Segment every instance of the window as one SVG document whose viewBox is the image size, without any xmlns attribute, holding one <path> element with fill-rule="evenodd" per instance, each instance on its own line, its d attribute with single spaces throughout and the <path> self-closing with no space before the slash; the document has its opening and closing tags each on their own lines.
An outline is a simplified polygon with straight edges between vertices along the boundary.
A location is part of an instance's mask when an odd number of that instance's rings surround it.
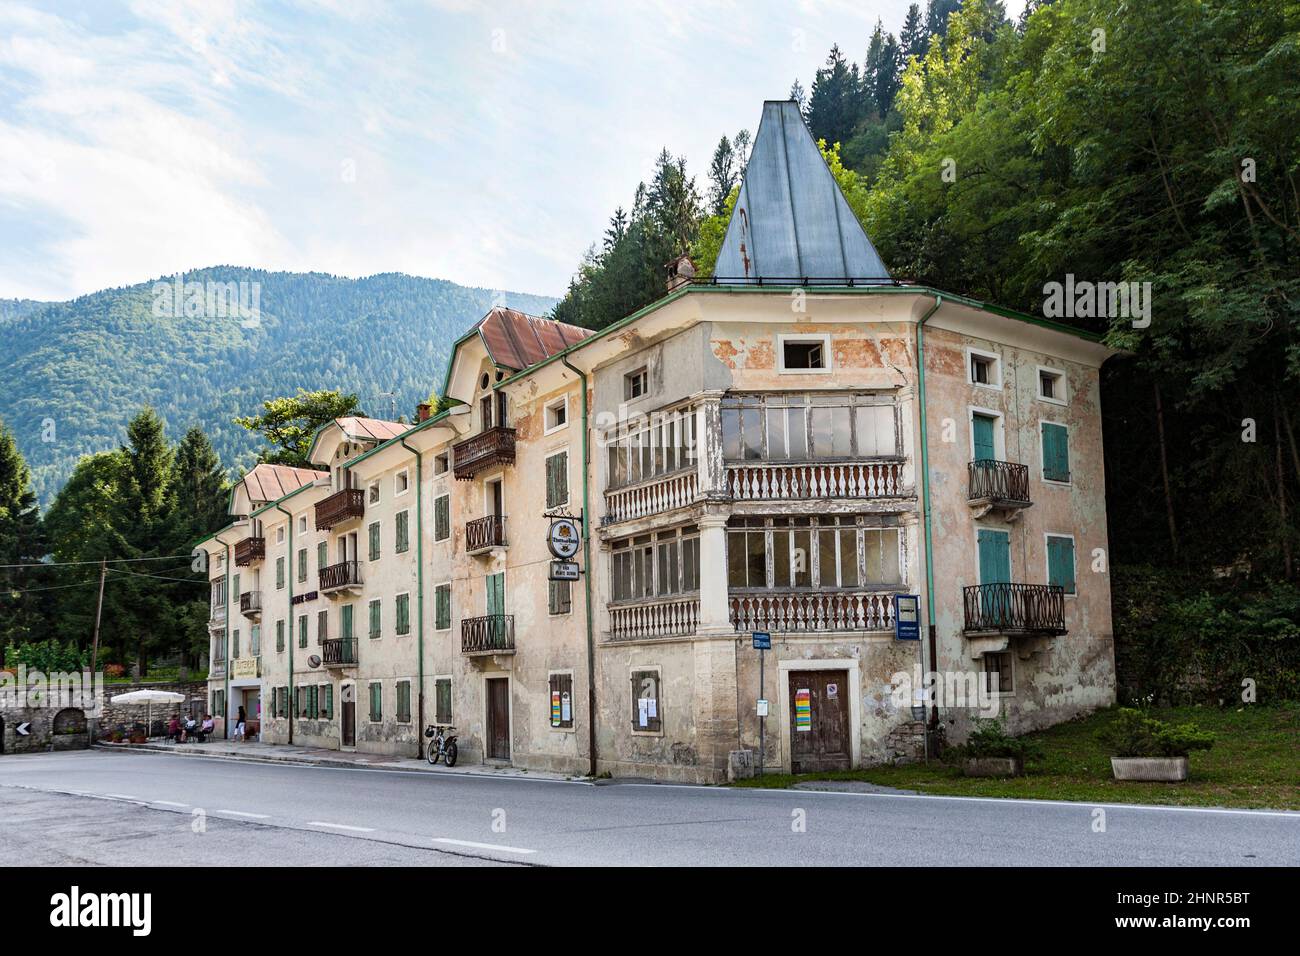
<svg viewBox="0 0 1300 956">
<path fill-rule="evenodd" d="M 378 560 L 380 556 L 380 522 L 377 521 L 369 523 L 368 528 L 369 561 L 374 561 Z"/>
<path fill-rule="evenodd" d="M 409 549 L 409 511 L 405 510 L 396 514 L 395 519 L 395 553 L 406 553 Z"/>
<path fill-rule="evenodd" d="M 411 723 L 411 685 L 409 680 L 399 680 L 396 685 L 396 718 L 399 723 Z"/>
<path fill-rule="evenodd" d="M 634 600 L 658 596 L 667 596 L 696 591 L 699 587 L 699 539 L 697 526 L 691 525 L 651 535 L 647 534 L 614 542 L 612 546 L 612 597 L 614 601 Z"/>
<path fill-rule="evenodd" d="M 1046 534 L 1047 567 L 1047 584 L 1061 586 L 1066 594 L 1076 594 L 1075 561 L 1075 546 L 1073 536 Z"/>
<path fill-rule="evenodd" d="M 544 413 L 544 434 L 549 434 L 566 426 L 567 422 L 568 398 L 566 396 L 545 406 Z"/>
<path fill-rule="evenodd" d="M 552 728 L 563 729 L 570 729 L 574 727 L 573 716 L 573 678 L 571 673 L 552 673 L 549 678 L 550 708 L 550 720 Z"/>
<path fill-rule="evenodd" d="M 829 335 L 807 336 L 794 336 L 778 335 L 778 350 L 781 362 L 779 371 L 792 373 L 825 372 L 831 370 L 831 344 Z"/>
<path fill-rule="evenodd" d="M 605 434 L 608 459 L 607 487 L 629 485 L 695 466 L 696 420 L 692 409 L 679 409 L 637 417 L 635 423 L 624 431 Z"/>
<path fill-rule="evenodd" d="M 396 473 L 394 479 L 395 495 L 399 496 L 406 493 L 409 489 L 409 469 L 404 469 Z"/>
<path fill-rule="evenodd" d="M 305 534 L 307 530 L 307 517 L 303 515 L 298 518 L 298 530 L 300 534 Z"/>
<path fill-rule="evenodd" d="M 237 628 L 231 631 L 231 649 L 232 660 L 236 660 L 241 657 L 240 650 L 240 632 Z"/>
<path fill-rule="evenodd" d="M 571 581 L 548 581 L 549 587 L 549 596 L 548 601 L 550 615 L 568 614 L 571 610 Z"/>
<path fill-rule="evenodd" d="M 1038 366 L 1038 397 L 1042 400 L 1050 403 L 1063 405 L 1068 403 L 1065 372 L 1059 370 Z"/>
<path fill-rule="evenodd" d="M 317 616 L 317 645 L 328 639 L 329 632 L 328 623 L 329 618 L 327 610 L 319 610 Z"/>
<path fill-rule="evenodd" d="M 298 630 L 298 645 L 301 649 L 307 647 L 308 619 L 307 615 L 303 614 L 298 616 L 297 624 Z"/>
<path fill-rule="evenodd" d="M 551 509 L 568 503 L 569 499 L 568 474 L 568 463 L 567 450 L 550 456 L 545 459 L 546 496 L 546 508 Z"/>
<path fill-rule="evenodd" d="M 260 625 L 254 623 L 250 628 L 250 655 L 254 657 L 260 656 L 261 649 L 260 644 L 261 639 L 260 634 Z"/>
<path fill-rule="evenodd" d="M 328 560 L 328 543 L 322 540 L 317 547 L 317 561 L 318 571 L 326 567 Z"/>
<path fill-rule="evenodd" d="M 226 587 L 227 579 L 223 576 L 213 580 L 211 584 L 211 601 L 210 606 L 212 610 L 212 616 L 215 617 L 220 613 L 224 613 L 226 598 Z"/>
<path fill-rule="evenodd" d="M 213 695 L 212 712 L 213 716 L 225 717 L 225 694 L 223 690 L 216 690 Z"/>
<path fill-rule="evenodd" d="M 282 556 L 276 559 L 276 585 L 277 589 L 284 589 L 286 584 L 285 575 L 285 558 Z"/>
<path fill-rule="evenodd" d="M 975 385 L 1001 389 L 1000 366 L 1000 359 L 996 354 L 967 349 L 969 382 Z"/>
<path fill-rule="evenodd" d="M 897 528 L 875 528 L 862 525 L 862 515 L 779 518 L 733 518 L 729 524 L 727 535 L 728 587 L 735 589 L 859 589 L 901 584 L 900 533 Z"/>
<path fill-rule="evenodd" d="M 662 733 L 662 717 L 659 672 L 655 670 L 642 670 L 632 672 L 631 678 L 632 692 L 632 722 L 634 732 L 655 733 Z"/>
<path fill-rule="evenodd" d="M 435 683 L 435 723 L 446 725 L 452 723 L 452 683 L 451 678 L 436 678 Z"/>
<path fill-rule="evenodd" d="M 284 525 L 279 525 L 276 530 L 276 544 L 283 544 L 285 540 L 285 529 Z"/>
<path fill-rule="evenodd" d="M 320 695 L 319 713 L 321 718 L 329 720 L 333 720 L 333 686 L 330 684 L 319 685 Z"/>
<path fill-rule="evenodd" d="M 276 623 L 276 649 L 277 653 L 283 653 L 285 649 L 285 622 L 279 619 Z"/>
<path fill-rule="evenodd" d="M 1044 421 L 1041 425 L 1042 460 L 1042 476 L 1045 481 L 1070 482 L 1070 462 L 1068 442 L 1068 430 L 1066 426 Z"/>
<path fill-rule="evenodd" d="M 371 682 L 369 685 L 369 718 L 371 722 L 380 722 L 382 719 L 382 684 L 379 682 Z"/>
<path fill-rule="evenodd" d="M 648 388 L 648 371 L 646 367 L 642 367 L 632 372 L 628 373 L 624 376 L 624 399 L 628 401 L 639 398 L 647 394 Z"/>
<path fill-rule="evenodd" d="M 351 640 L 354 636 L 353 624 L 354 610 L 353 605 L 343 605 L 340 609 L 340 632 L 339 637 L 344 640 Z"/>
<path fill-rule="evenodd" d="M 382 603 L 380 599 L 373 599 L 369 601 L 369 637 L 372 639 L 378 639 L 381 635 L 381 605 Z"/>
<path fill-rule="evenodd" d="M 298 583 L 304 583 L 307 578 L 307 548 L 300 548 L 297 552 L 297 562 L 296 575 Z"/>
<path fill-rule="evenodd" d="M 988 689 L 994 693 L 1008 694 L 1014 691 L 1012 654 L 1008 651 L 999 653 L 985 653 L 982 657 L 984 673 L 986 677 Z"/>
<path fill-rule="evenodd" d="M 435 630 L 448 630 L 451 626 L 451 583 L 445 583 L 436 585 L 435 592 Z"/>
<path fill-rule="evenodd" d="M 434 500 L 434 539 L 438 541 L 450 539 L 449 495 L 442 495 Z"/>
<path fill-rule="evenodd" d="M 381 499 L 381 486 L 379 482 L 373 482 L 368 485 L 367 492 L 367 498 L 368 504 L 373 505 L 378 504 Z"/>
<path fill-rule="evenodd" d="M 448 452 L 444 452 L 435 456 L 433 462 L 433 472 L 435 476 L 443 474 L 449 470 L 450 462 L 450 457 Z"/>
<path fill-rule="evenodd" d="M 395 604 L 395 615 L 396 621 L 395 630 L 398 636 L 410 634 L 410 596 L 408 592 L 396 595 Z"/>
<path fill-rule="evenodd" d="M 784 460 L 803 461 L 821 458 L 898 457 L 897 418 L 892 396 L 866 393 L 807 393 L 800 394 L 728 395 L 721 402 L 722 439 L 724 458 L 730 461 Z"/>
</svg>

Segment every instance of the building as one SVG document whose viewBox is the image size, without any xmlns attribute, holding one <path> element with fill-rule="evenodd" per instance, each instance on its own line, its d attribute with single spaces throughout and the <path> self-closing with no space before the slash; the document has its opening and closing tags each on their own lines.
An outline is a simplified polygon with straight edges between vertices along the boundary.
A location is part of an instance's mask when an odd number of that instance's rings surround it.
<svg viewBox="0 0 1300 956">
<path fill-rule="evenodd" d="M 455 723 L 465 760 L 499 760 L 530 768 L 716 782 L 763 750 L 766 766 L 798 771 L 844 768 L 916 755 L 924 734 L 906 688 L 932 671 L 942 675 L 930 729 L 960 740 L 990 700 L 1014 732 L 1050 725 L 1115 700 L 1097 370 L 1111 353 L 1093 337 L 1067 327 L 892 278 L 851 212 L 792 103 L 767 102 L 714 278 L 695 282 L 680 263 L 667 296 L 597 334 L 497 308 L 456 344 L 442 391 L 451 407 L 411 425 L 343 418 L 318 433 L 311 459 L 321 472 L 282 477 L 283 496 L 264 499 L 266 477 L 232 497 L 232 525 L 202 544 L 213 555 L 214 635 L 226 632 L 223 550 L 265 534 L 261 602 L 276 648 L 261 645 L 261 697 L 272 701 L 262 738 L 418 755 L 423 724 Z M 582 518 L 581 581 L 550 582 L 547 531 L 557 513 Z M 895 595 L 919 597 L 920 641 L 897 639 Z M 750 633 L 770 632 L 772 646 L 761 664 Z M 959 692 L 986 680 L 994 695 L 962 699 Z"/>
</svg>

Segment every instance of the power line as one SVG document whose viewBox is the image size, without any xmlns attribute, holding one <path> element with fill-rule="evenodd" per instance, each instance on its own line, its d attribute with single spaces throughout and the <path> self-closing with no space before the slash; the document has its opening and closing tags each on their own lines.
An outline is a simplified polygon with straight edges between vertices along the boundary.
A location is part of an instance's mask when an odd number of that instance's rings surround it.
<svg viewBox="0 0 1300 956">
<path fill-rule="evenodd" d="M 52 568 L 88 565 L 99 565 L 104 562 L 113 563 L 129 563 L 155 561 L 166 561 L 193 558 L 193 553 L 148 557 L 126 558 L 112 558 L 81 561 L 57 562 L 40 562 L 0 565 L 0 569 Z"/>
<path fill-rule="evenodd" d="M 21 594 L 81 587 L 98 583 L 98 578 L 87 581 L 71 584 L 33 588 L 22 589 L 14 591 L 0 588 L 0 597 L 17 594 Z"/>
<path fill-rule="evenodd" d="M 160 575 L 114 568 L 108 568 L 107 570 L 114 573 L 123 574 L 133 576 L 150 578 L 167 581 L 171 581 L 185 583 L 206 583 L 207 579 L 169 577 Z M 172 569 L 175 570 L 184 570 L 182 569 Z"/>
</svg>

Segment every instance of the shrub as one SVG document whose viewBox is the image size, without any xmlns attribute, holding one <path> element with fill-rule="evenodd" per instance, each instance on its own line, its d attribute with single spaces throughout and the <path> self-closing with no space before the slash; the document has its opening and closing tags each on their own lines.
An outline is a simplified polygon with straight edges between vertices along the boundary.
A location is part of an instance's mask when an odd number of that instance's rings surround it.
<svg viewBox="0 0 1300 956">
<path fill-rule="evenodd" d="M 1041 746 L 1025 738 L 1010 736 L 1000 720 L 977 720 L 975 729 L 971 732 L 965 745 L 951 747 L 944 751 L 944 759 L 958 761 L 966 759 L 995 758 L 1017 758 L 1023 761 L 1039 759 L 1042 755 Z"/>
<path fill-rule="evenodd" d="M 104 671 L 106 679 L 119 679 L 125 676 L 126 672 L 126 667 L 121 664 L 115 663 L 104 666 Z"/>
<path fill-rule="evenodd" d="M 1194 750 L 1209 750 L 1214 742 L 1214 735 L 1190 723 L 1172 725 L 1151 717 L 1136 709 L 1120 707 L 1108 725 L 1098 732 L 1097 738 L 1112 750 L 1114 756 L 1122 758 L 1167 757 L 1184 757 Z"/>
</svg>

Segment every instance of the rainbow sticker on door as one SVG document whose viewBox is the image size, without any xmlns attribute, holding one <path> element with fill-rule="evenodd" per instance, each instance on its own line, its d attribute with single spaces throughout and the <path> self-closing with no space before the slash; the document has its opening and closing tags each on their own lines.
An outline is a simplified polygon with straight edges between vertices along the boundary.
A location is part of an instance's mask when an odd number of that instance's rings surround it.
<svg viewBox="0 0 1300 956">
<path fill-rule="evenodd" d="M 795 731 L 800 732 L 811 732 L 811 697 L 809 689 L 804 688 L 796 690 L 795 701 Z"/>
</svg>

